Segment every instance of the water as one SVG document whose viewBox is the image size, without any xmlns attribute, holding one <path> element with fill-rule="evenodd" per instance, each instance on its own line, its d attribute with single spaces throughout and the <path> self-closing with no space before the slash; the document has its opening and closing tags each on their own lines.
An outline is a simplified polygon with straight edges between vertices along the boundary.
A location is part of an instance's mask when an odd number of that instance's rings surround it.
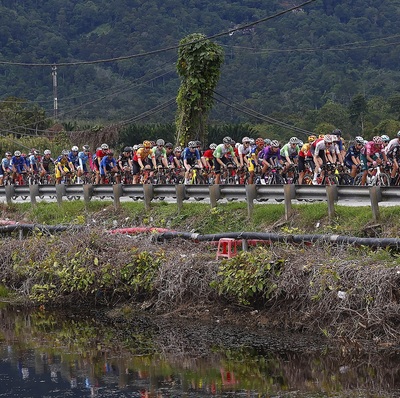
<svg viewBox="0 0 400 398">
<path fill-rule="evenodd" d="M 0 397 L 149 397 L 322 397 L 400 397 L 400 360 L 395 356 L 356 355 L 357 345 L 333 351 L 324 346 L 316 347 L 308 346 L 308 342 L 294 342 L 293 348 L 288 349 L 290 342 L 281 332 L 273 336 L 232 328 L 222 328 L 216 325 L 200 326 L 188 328 L 174 322 L 158 324 L 147 318 L 137 318 L 133 324 L 127 325 L 122 317 L 117 317 L 112 325 L 105 325 L 103 317 L 93 313 L 88 316 L 47 312 L 42 310 L 27 313 L 4 307 L 0 312 Z M 212 333 L 211 341 L 200 337 L 207 332 Z"/>
</svg>

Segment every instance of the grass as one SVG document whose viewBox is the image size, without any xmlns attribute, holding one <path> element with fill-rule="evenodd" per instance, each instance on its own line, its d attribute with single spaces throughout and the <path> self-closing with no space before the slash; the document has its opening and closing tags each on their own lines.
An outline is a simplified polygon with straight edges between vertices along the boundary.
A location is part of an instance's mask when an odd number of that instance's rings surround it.
<svg viewBox="0 0 400 398">
<path fill-rule="evenodd" d="M 22 222 L 53 225 L 62 224 L 98 225 L 106 228 L 115 227 L 130 227 L 141 226 L 162 227 L 182 231 L 192 231 L 203 234 L 228 232 L 251 231 L 255 232 L 341 234 L 360 236 L 399 237 L 398 221 L 399 207 L 381 207 L 380 212 L 381 219 L 379 223 L 373 223 L 371 209 L 367 207 L 356 207 L 336 206 L 336 217 L 332 220 L 328 220 L 328 209 L 326 203 L 301 204 L 292 206 L 293 213 L 287 221 L 285 217 L 285 209 L 283 204 L 256 204 L 253 209 L 252 218 L 248 217 L 247 203 L 237 202 L 221 204 L 214 208 L 205 203 L 184 203 L 180 212 L 176 205 L 164 202 L 153 202 L 149 211 L 146 210 L 143 202 L 123 202 L 118 210 L 114 209 L 114 204 L 109 201 L 94 200 L 87 204 L 82 201 L 65 201 L 61 206 L 56 203 L 39 202 L 36 206 L 32 206 L 28 203 L 7 205 L 0 205 L 1 217 Z"/>
</svg>

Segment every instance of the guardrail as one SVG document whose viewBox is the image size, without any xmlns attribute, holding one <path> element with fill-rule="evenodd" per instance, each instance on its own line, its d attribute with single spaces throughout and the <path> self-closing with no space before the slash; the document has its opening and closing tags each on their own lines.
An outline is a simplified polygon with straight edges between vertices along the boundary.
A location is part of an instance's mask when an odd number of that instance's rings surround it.
<svg viewBox="0 0 400 398">
<path fill-rule="evenodd" d="M 385 201 L 400 204 L 400 187 L 375 187 L 353 186 L 321 186 L 284 184 L 286 185 L 152 185 L 148 184 L 142 185 L 124 185 L 120 184 L 110 185 L 34 185 L 16 186 L 10 185 L 0 187 L 0 198 L 5 196 L 7 204 L 10 204 L 19 197 L 26 199 L 29 197 L 31 204 L 36 204 L 38 198 L 55 198 L 60 203 L 66 199 L 82 199 L 88 202 L 94 197 L 102 199 L 107 197 L 112 198 L 116 207 L 120 206 L 120 197 L 130 197 L 136 200 L 143 200 L 147 209 L 151 208 L 150 203 L 155 199 L 166 198 L 175 199 L 179 209 L 185 200 L 192 198 L 203 199 L 209 199 L 212 207 L 216 207 L 219 200 L 223 199 L 247 201 L 249 217 L 252 212 L 254 201 L 262 201 L 275 200 L 279 202 L 284 202 L 286 218 L 290 216 L 292 200 L 305 201 L 327 201 L 329 217 L 334 217 L 334 205 L 339 200 L 351 200 L 371 205 L 374 220 L 379 219 L 379 202 Z"/>
</svg>

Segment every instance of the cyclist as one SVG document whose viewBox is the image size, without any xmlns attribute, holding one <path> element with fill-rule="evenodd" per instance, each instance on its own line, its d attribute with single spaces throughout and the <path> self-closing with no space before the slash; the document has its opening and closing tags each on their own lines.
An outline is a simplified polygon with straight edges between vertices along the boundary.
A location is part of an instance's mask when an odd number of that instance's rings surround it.
<svg viewBox="0 0 400 398">
<path fill-rule="evenodd" d="M 269 168 L 280 165 L 283 166 L 283 161 L 280 152 L 280 143 L 276 140 L 272 140 L 271 145 L 264 148 L 259 154 L 259 159 L 261 159 L 262 169 L 262 174 L 265 174 Z"/>
<path fill-rule="evenodd" d="M 201 160 L 204 168 L 208 170 L 211 170 L 214 164 L 214 160 L 213 153 L 217 146 L 215 143 L 211 143 L 209 146 L 209 148 L 205 151 L 204 152 L 201 157 Z"/>
<path fill-rule="evenodd" d="M 306 169 L 306 161 L 308 161 L 311 167 L 311 170 L 314 170 L 315 166 L 313 161 L 312 158 L 311 147 L 312 143 L 318 138 L 314 135 L 310 135 L 307 139 L 308 142 L 304 143 L 300 150 L 298 154 L 298 164 L 299 178 L 299 182 L 300 186 L 302 184 Z"/>
<path fill-rule="evenodd" d="M 168 141 L 165 145 L 167 161 L 168 165 L 170 168 L 174 168 L 175 167 L 174 156 L 173 148 L 173 144 L 169 142 Z"/>
<path fill-rule="evenodd" d="M 155 168 L 158 166 L 166 168 L 168 168 L 167 155 L 167 153 L 165 147 L 165 142 L 163 139 L 159 139 L 156 141 L 156 145 L 152 148 L 152 160 L 154 157 L 156 164 L 154 167 Z"/>
<path fill-rule="evenodd" d="M 237 149 L 238 157 L 240 168 L 243 168 L 245 164 L 248 167 L 250 161 L 251 149 L 250 143 L 250 139 L 249 137 L 245 137 L 243 138 L 242 139 L 242 143 L 238 145 Z"/>
<path fill-rule="evenodd" d="M 99 185 L 100 179 L 100 163 L 102 159 L 107 153 L 109 149 L 109 148 L 108 144 L 104 143 L 103 143 L 96 151 L 92 159 L 92 165 L 96 175 L 95 183 Z"/>
<path fill-rule="evenodd" d="M 181 146 L 177 146 L 174 150 L 173 152 L 174 156 L 174 164 L 176 168 L 180 169 L 183 167 L 183 163 L 182 150 Z"/>
<path fill-rule="evenodd" d="M 50 165 L 54 165 L 55 163 L 54 159 L 51 156 L 51 151 L 47 148 L 44 152 L 40 162 L 40 178 L 44 178 L 46 175 L 50 175 L 51 173 L 50 169 Z"/>
<path fill-rule="evenodd" d="M 215 178 L 215 184 L 219 184 L 221 177 L 221 168 L 226 168 L 229 161 L 232 160 L 234 161 L 237 167 L 239 167 L 239 163 L 235 155 L 233 147 L 234 143 L 231 137 L 227 136 L 223 138 L 222 144 L 217 145 L 217 146 L 213 153 L 213 156 L 215 160 L 214 165 L 216 177 Z M 230 160 L 225 155 L 230 154 Z"/>
<path fill-rule="evenodd" d="M 347 151 L 344 160 L 345 165 L 351 170 L 350 173 L 351 177 L 354 179 L 356 176 L 358 168 L 361 167 L 361 151 L 364 146 L 364 141 L 363 137 L 359 136 L 358 135 L 355 139 L 354 145 L 350 146 Z"/>
<path fill-rule="evenodd" d="M 140 171 L 146 167 L 151 168 L 151 166 L 156 169 L 156 163 L 155 158 L 152 152 L 152 145 L 151 141 L 145 140 L 143 143 L 143 147 L 139 148 L 134 155 L 132 160 L 133 172 L 134 179 L 133 182 L 135 184 L 139 183 L 140 175 Z"/>
<path fill-rule="evenodd" d="M 383 147 L 386 148 L 390 141 L 390 139 L 388 135 L 381 135 L 381 136 L 383 143 Z"/>
<path fill-rule="evenodd" d="M 74 167 L 68 156 L 69 155 L 69 151 L 65 149 L 64 151 L 63 149 L 61 154 L 57 159 L 55 163 L 56 163 L 55 172 L 56 184 L 60 184 L 63 176 L 70 174 L 74 171 Z"/>
<path fill-rule="evenodd" d="M 12 177 L 14 182 L 16 181 L 19 176 L 27 172 L 29 170 L 28 169 L 25 157 L 23 156 L 22 155 L 20 151 L 16 150 L 13 157 L 12 158 L 10 163 L 12 171 Z"/>
<path fill-rule="evenodd" d="M 82 149 L 83 150 L 78 153 L 77 159 L 78 157 L 76 169 L 77 171 L 77 182 L 81 184 L 81 178 L 84 173 L 88 173 L 90 168 L 90 165 L 88 168 L 88 163 L 90 159 L 89 145 L 83 145 Z"/>
<path fill-rule="evenodd" d="M 265 142 L 263 138 L 260 137 L 255 140 L 254 146 L 252 146 L 250 157 L 250 160 L 248 164 L 249 178 L 249 184 L 253 184 L 254 182 L 255 169 L 259 164 L 259 155 L 262 151 L 265 145 Z"/>
<path fill-rule="evenodd" d="M 112 150 L 108 150 L 107 155 L 102 157 L 102 159 L 100 163 L 100 178 L 101 184 L 104 184 L 107 173 L 110 173 L 114 175 L 115 179 L 115 180 L 118 184 L 120 182 L 120 178 L 117 161 L 114 157 L 114 154 Z"/>
<path fill-rule="evenodd" d="M 4 184 L 4 176 L 11 173 L 11 166 L 10 161 L 11 163 L 12 153 L 10 152 L 6 152 L 4 157 L 1 162 L 0 173 L 0 186 L 3 186 Z"/>
<path fill-rule="evenodd" d="M 336 153 L 333 144 L 332 135 L 324 135 L 323 138 L 320 138 L 313 142 L 311 146 L 311 152 L 313 155 L 313 160 L 315 165 L 313 183 L 314 185 L 318 185 L 317 177 L 320 172 L 322 177 L 323 172 L 321 170 L 322 166 L 327 164 L 327 162 L 336 163 Z"/>
<path fill-rule="evenodd" d="M 29 156 L 28 159 L 28 163 L 29 171 L 33 176 L 33 174 L 37 174 L 39 170 L 40 160 L 39 153 L 37 150 L 33 150 Z"/>
<path fill-rule="evenodd" d="M 374 167 L 382 165 L 385 162 L 387 162 L 387 159 L 384 147 L 382 138 L 379 136 L 374 136 L 372 140 L 367 142 L 364 148 L 362 148 L 360 159 L 361 159 L 361 166 L 363 173 L 361 183 L 361 185 L 365 185 L 367 177 L 369 167 L 372 166 Z"/>
<path fill-rule="evenodd" d="M 187 146 L 184 150 L 182 155 L 183 159 L 183 163 L 185 170 L 184 181 L 185 185 L 190 183 L 189 178 L 191 168 L 196 166 L 197 165 L 199 169 L 203 169 L 203 164 L 202 166 L 200 152 L 197 148 L 198 148 L 198 145 L 196 141 L 190 141 Z"/>
<path fill-rule="evenodd" d="M 78 146 L 72 146 L 71 151 L 70 151 L 68 156 L 70 161 L 74 166 L 74 167 L 76 170 L 79 165 L 79 160 L 78 158 L 79 150 Z"/>
<path fill-rule="evenodd" d="M 389 142 L 385 148 L 385 152 L 388 160 L 391 164 L 392 165 L 391 174 L 391 185 L 395 185 L 396 175 L 398 172 L 399 168 L 398 157 L 400 153 L 400 131 L 397 132 L 397 137 L 389 141 Z"/>
</svg>

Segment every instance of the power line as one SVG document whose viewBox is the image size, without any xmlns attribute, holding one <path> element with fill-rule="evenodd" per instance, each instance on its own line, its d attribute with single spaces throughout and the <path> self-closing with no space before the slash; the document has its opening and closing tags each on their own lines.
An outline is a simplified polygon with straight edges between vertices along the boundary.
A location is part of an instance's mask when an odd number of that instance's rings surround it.
<svg viewBox="0 0 400 398">
<path fill-rule="evenodd" d="M 179 44 L 176 45 L 152 51 L 136 54 L 112 58 L 89 61 L 63 62 L 64 63 L 29 63 L 6 61 L 0 61 L 0 65 L 22 66 L 29 67 L 52 67 L 85 65 L 103 63 L 116 62 L 135 58 L 139 58 L 157 54 L 178 49 L 184 45 Z M 245 29 L 281 16 L 306 6 L 318 0 L 308 0 L 300 4 L 284 10 L 267 17 L 265 17 L 254 22 L 239 26 L 239 27 L 210 36 L 191 42 L 185 44 L 184 46 L 192 45 L 192 44 L 228 35 L 240 30 Z"/>
</svg>

